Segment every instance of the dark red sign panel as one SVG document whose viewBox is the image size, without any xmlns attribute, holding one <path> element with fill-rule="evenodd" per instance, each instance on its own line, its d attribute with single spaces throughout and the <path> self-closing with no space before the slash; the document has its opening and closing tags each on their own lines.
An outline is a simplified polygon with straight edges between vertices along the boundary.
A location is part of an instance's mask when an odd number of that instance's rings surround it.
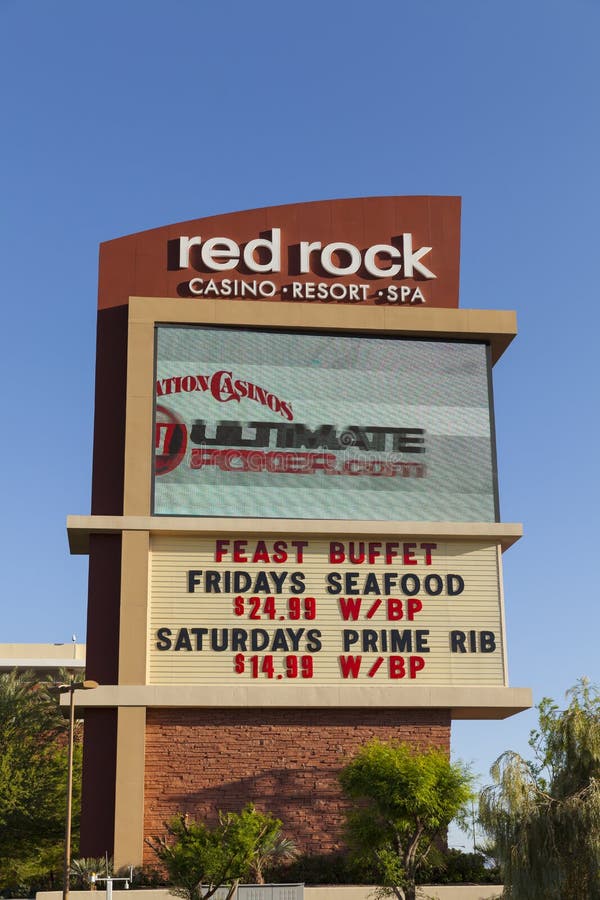
<svg viewBox="0 0 600 900">
<path fill-rule="evenodd" d="M 381 197 L 313 202 L 258 209 L 193 220 L 116 239 L 101 245 L 99 308 L 126 305 L 129 296 L 187 297 L 194 302 L 211 299 L 372 305 L 458 307 L 460 235 L 460 197 Z"/>
</svg>

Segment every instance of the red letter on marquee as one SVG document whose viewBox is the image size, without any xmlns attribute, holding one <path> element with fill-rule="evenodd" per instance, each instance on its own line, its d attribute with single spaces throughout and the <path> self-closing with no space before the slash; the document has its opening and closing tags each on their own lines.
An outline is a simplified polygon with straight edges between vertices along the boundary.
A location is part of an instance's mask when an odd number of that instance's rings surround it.
<svg viewBox="0 0 600 900">
<path fill-rule="evenodd" d="M 222 562 L 223 558 L 228 550 L 229 545 L 230 541 L 226 539 L 217 539 L 216 544 L 215 558 L 216 562 Z"/>
<path fill-rule="evenodd" d="M 332 541 L 334 542 L 330 542 L 329 562 L 333 564 L 343 563 L 345 560 L 344 544 L 341 542 Z"/>
<path fill-rule="evenodd" d="M 340 656 L 339 659 L 343 678 L 356 678 L 360 671 L 362 656 Z"/>
</svg>

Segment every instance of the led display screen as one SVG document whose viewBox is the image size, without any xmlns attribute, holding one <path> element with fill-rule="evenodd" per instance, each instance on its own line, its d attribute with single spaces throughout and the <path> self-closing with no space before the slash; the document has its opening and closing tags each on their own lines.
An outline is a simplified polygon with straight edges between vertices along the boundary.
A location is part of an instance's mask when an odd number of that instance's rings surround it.
<svg viewBox="0 0 600 900">
<path fill-rule="evenodd" d="M 431 341 L 402 338 L 159 325 L 156 330 L 155 450 L 153 512 L 158 515 L 414 521 L 497 521 L 495 461 L 491 416 L 488 347 L 482 343 Z"/>
</svg>

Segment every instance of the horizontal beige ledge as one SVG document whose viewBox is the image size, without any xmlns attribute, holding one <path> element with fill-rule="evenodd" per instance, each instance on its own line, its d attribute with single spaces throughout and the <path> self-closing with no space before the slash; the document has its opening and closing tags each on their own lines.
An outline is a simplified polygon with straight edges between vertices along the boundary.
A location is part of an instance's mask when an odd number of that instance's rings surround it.
<svg viewBox="0 0 600 900">
<path fill-rule="evenodd" d="M 239 326 L 302 329 L 322 329 L 328 331 L 356 331 L 375 335 L 379 333 L 424 339 L 476 340 L 490 343 L 492 363 L 497 362 L 517 333 L 516 312 L 509 310 L 488 310 L 444 308 L 340 305 L 238 300 L 226 303 L 219 299 L 206 299 L 193 303 L 188 299 L 129 297 L 129 319 L 131 323 L 174 322 L 180 324 L 195 324 L 200 323 Z"/>
<path fill-rule="evenodd" d="M 453 719 L 503 719 L 533 706 L 530 688 L 488 687 L 415 686 L 399 687 L 385 687 L 350 685 L 289 686 L 255 685 L 225 686 L 169 685 L 104 685 L 94 690 L 74 692 L 77 708 L 108 707 L 200 708 L 365 708 L 425 708 L 450 709 Z M 65 705 L 69 702 L 65 695 L 60 702 Z"/>
<path fill-rule="evenodd" d="M 495 900 L 501 895 L 503 888 L 499 885 L 425 885 L 417 887 L 417 899 L 422 900 L 426 897 L 432 900 Z M 329 886 L 304 887 L 303 894 L 305 900 L 372 900 L 376 886 Z M 167 888 L 162 889 L 136 889 L 136 900 L 172 900 L 173 895 Z M 62 891 L 37 891 L 35 900 L 62 900 Z M 90 900 L 90 892 L 69 890 L 70 900 Z M 115 900 L 129 900 L 130 892 L 122 890 L 113 890 L 112 895 Z M 254 893 L 257 889 L 253 884 Z"/>
<path fill-rule="evenodd" d="M 143 531 L 155 534 L 198 535 L 214 534 L 299 535 L 309 535 L 315 538 L 348 535 L 393 535 L 401 537 L 425 537 L 443 540 L 459 540 L 490 541 L 501 544 L 503 552 L 523 535 L 522 525 L 514 523 L 490 523 L 464 522 L 460 523 L 334 520 L 238 518 L 143 516 L 71 516 L 67 517 L 67 524 L 70 552 L 75 555 L 89 553 L 89 534 L 119 534 L 125 531 Z"/>
<path fill-rule="evenodd" d="M 502 894 L 503 888 L 499 885 L 425 885 L 417 887 L 417 900 L 423 900 L 427 897 L 431 900 L 495 900 Z M 372 900 L 377 886 L 327 886 L 303 888 L 303 897 L 307 900 Z M 172 900 L 173 895 L 167 888 L 162 889 L 136 889 L 136 900 Z M 37 891 L 35 900 L 62 900 L 62 891 Z M 69 890 L 70 900 L 90 900 L 89 891 L 79 891 Z M 129 900 L 130 892 L 122 890 L 113 890 L 112 895 L 115 900 Z M 255 893 L 257 891 L 256 886 L 252 885 Z"/>
<path fill-rule="evenodd" d="M 0 657 L 0 671 L 4 672 L 13 670 L 13 669 L 38 671 L 43 670 L 56 670 L 64 668 L 72 670 L 85 668 L 85 659 L 75 659 L 71 657 L 64 658 L 52 657 Z"/>
</svg>

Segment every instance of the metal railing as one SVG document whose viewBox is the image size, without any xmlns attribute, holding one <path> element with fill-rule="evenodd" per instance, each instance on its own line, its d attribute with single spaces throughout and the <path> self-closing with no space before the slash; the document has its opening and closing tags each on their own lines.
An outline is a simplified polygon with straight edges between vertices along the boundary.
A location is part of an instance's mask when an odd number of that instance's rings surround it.
<svg viewBox="0 0 600 900">
<path fill-rule="evenodd" d="M 237 891 L 233 896 L 232 900 L 303 900 L 304 896 L 304 884 L 274 884 L 260 885 L 253 884 L 249 885 L 239 885 Z M 226 900 L 229 889 L 225 887 L 217 890 L 212 896 L 212 900 Z"/>
</svg>

